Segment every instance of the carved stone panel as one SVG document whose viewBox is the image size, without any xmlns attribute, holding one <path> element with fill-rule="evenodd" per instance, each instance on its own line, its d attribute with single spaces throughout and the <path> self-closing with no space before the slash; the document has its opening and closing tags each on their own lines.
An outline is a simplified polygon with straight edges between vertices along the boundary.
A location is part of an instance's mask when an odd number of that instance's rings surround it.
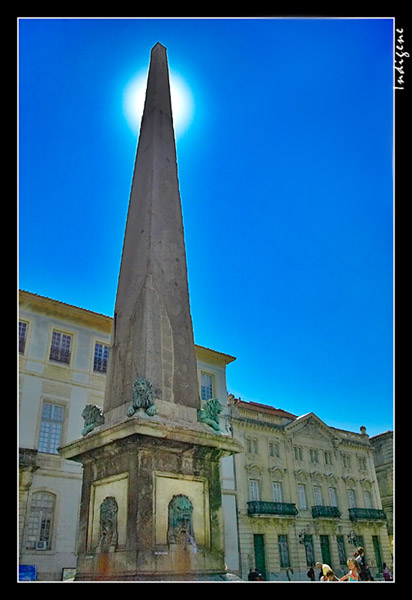
<svg viewBox="0 0 412 600">
<path fill-rule="evenodd" d="M 193 506 L 191 501 L 185 494 L 178 494 L 173 496 L 168 505 L 168 523 L 167 540 L 168 544 L 179 544 L 185 546 L 189 544 L 196 547 L 193 524 Z"/>
<path fill-rule="evenodd" d="M 185 537 L 186 543 L 192 543 L 187 534 L 192 537 L 197 546 L 209 546 L 210 534 L 210 525 L 209 504 L 207 480 L 203 478 L 176 474 L 155 472 L 155 545 L 180 544 Z"/>
<path fill-rule="evenodd" d="M 117 522 L 118 506 L 115 497 L 111 496 L 107 496 L 100 505 L 99 537 L 99 542 L 97 550 L 100 552 L 108 552 L 117 548 L 118 538 Z"/>
<path fill-rule="evenodd" d="M 90 552 L 105 552 L 112 551 L 126 544 L 126 532 L 128 505 L 127 507 L 129 478 L 128 473 L 121 473 L 118 475 L 104 478 L 93 482 L 91 488 L 89 514 L 88 541 L 87 545 Z"/>
</svg>

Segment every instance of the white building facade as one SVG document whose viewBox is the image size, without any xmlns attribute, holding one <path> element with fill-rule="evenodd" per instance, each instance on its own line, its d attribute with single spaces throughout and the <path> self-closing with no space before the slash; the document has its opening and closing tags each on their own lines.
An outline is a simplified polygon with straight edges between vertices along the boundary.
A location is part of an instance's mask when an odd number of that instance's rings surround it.
<svg viewBox="0 0 412 600">
<path fill-rule="evenodd" d="M 59 457 L 58 448 L 80 437 L 83 426 L 82 412 L 87 403 L 103 407 L 106 369 L 110 353 L 112 318 L 54 300 L 20 290 L 19 333 L 19 559 L 19 564 L 36 571 L 37 580 L 58 581 L 70 576 L 76 567 L 76 544 L 83 466 Z M 223 405 L 227 405 L 226 378 L 226 365 L 233 361 L 234 357 L 202 347 L 195 346 L 198 365 L 199 393 L 202 399 L 218 398 Z M 239 557 L 237 541 L 235 489 L 233 458 L 229 457 L 222 460 L 222 491 L 225 522 L 231 524 L 225 532 L 226 548 L 226 564 L 232 572 L 239 572 Z"/>
</svg>

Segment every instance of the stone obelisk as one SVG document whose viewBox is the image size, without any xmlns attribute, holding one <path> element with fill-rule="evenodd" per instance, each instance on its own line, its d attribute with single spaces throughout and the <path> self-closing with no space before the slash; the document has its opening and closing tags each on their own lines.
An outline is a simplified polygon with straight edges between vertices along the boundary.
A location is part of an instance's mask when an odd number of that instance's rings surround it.
<svg viewBox="0 0 412 600">
<path fill-rule="evenodd" d="M 142 375 L 151 381 L 158 404 L 158 413 L 169 412 L 166 403 L 200 409 L 192 324 L 190 312 L 182 213 L 179 189 L 166 48 L 159 43 L 152 49 L 145 104 L 141 125 L 124 242 L 114 318 L 114 333 L 105 399 L 105 413 L 125 403 L 124 390 L 130 389 L 137 376 Z"/>
<path fill-rule="evenodd" d="M 182 214 L 178 178 L 166 48 L 159 43 L 152 48 L 144 110 L 139 136 L 117 292 L 113 330 L 103 412 L 99 407 L 87 405 L 83 412 L 85 424 L 81 437 L 60 449 L 62 456 L 83 464 L 83 480 L 79 522 L 77 580 L 220 580 L 225 577 L 221 490 L 219 461 L 221 457 L 242 451 L 242 446 L 227 432 L 221 432 L 219 422 L 220 403 L 215 398 L 201 407 L 189 299 Z"/>
</svg>

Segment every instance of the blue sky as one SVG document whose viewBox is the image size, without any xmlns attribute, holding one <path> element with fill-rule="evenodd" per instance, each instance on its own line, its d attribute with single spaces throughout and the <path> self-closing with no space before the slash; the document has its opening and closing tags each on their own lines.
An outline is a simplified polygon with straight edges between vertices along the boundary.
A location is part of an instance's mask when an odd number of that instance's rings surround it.
<svg viewBox="0 0 412 600">
<path fill-rule="evenodd" d="M 19 288 L 112 316 L 137 140 L 124 111 L 124 93 L 136 74 L 148 69 L 151 48 L 158 40 L 167 47 L 170 69 L 185 82 L 194 104 L 190 125 L 177 136 L 178 167 L 185 231 L 191 309 L 196 343 L 238 357 L 227 369 L 228 390 L 239 397 L 283 408 L 298 415 L 313 411 L 329 425 L 358 431 L 363 424 L 371 436 L 393 427 L 393 21 L 387 19 L 20 19 L 19 24 Z"/>
</svg>

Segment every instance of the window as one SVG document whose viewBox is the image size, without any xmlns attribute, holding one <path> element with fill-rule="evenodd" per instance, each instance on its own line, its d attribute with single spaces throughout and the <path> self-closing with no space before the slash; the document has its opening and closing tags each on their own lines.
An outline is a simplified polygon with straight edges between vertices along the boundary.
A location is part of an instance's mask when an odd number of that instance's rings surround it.
<svg viewBox="0 0 412 600">
<path fill-rule="evenodd" d="M 28 520 L 26 526 L 25 545 L 26 549 L 39 550 L 50 550 L 53 521 L 54 514 L 55 498 L 54 494 L 43 492 L 37 492 L 32 495 Z"/>
<path fill-rule="evenodd" d="M 298 484 L 297 486 L 298 496 L 298 500 L 299 508 L 305 510 L 303 509 L 307 509 L 306 489 L 304 484 Z"/>
<path fill-rule="evenodd" d="M 372 535 L 372 540 L 375 554 L 376 564 L 378 568 L 379 572 L 382 568 L 382 554 L 381 549 L 380 540 L 379 536 L 375 535 Z"/>
<path fill-rule="evenodd" d="M 28 325 L 28 323 L 23 321 L 19 321 L 19 353 L 24 354 L 27 337 Z"/>
<path fill-rule="evenodd" d="M 332 487 L 329 487 L 329 494 L 330 506 L 337 507 L 338 505 L 337 497 L 337 493 L 336 488 Z"/>
<path fill-rule="evenodd" d="M 280 561 L 280 566 L 284 568 L 290 567 L 290 560 L 288 544 L 288 535 L 278 535 L 278 542 Z"/>
<path fill-rule="evenodd" d="M 325 464 L 327 465 L 331 465 L 332 463 L 332 453 L 328 451 L 325 451 L 324 454 Z"/>
<path fill-rule="evenodd" d="M 322 495 L 322 491 L 320 486 L 315 486 L 317 485 L 313 486 L 314 498 L 314 502 L 316 506 L 322 506 L 323 504 Z"/>
<path fill-rule="evenodd" d="M 272 457 L 279 457 L 279 443 L 269 442 L 269 455 Z"/>
<path fill-rule="evenodd" d="M 303 453 L 302 448 L 298 446 L 294 446 L 294 456 L 296 460 L 300 460 L 301 462 L 303 459 Z"/>
<path fill-rule="evenodd" d="M 55 404 L 45 403 L 43 405 L 38 448 L 39 452 L 54 454 L 58 454 L 58 447 L 60 446 L 64 415 L 64 407 Z"/>
<path fill-rule="evenodd" d="M 336 536 L 338 552 L 339 559 L 339 563 L 341 566 L 347 564 L 347 557 L 346 553 L 344 536 L 342 535 L 338 535 Z"/>
<path fill-rule="evenodd" d="M 349 489 L 347 490 L 348 500 L 348 507 L 351 508 L 355 508 L 356 506 L 356 501 L 355 492 L 353 489 Z"/>
<path fill-rule="evenodd" d="M 366 462 L 366 458 L 364 457 L 358 457 L 358 460 L 359 470 L 364 471 L 366 471 L 367 467 Z"/>
<path fill-rule="evenodd" d="M 66 364 L 70 364 L 71 346 L 72 336 L 67 334 L 62 333 L 57 331 L 53 331 L 52 336 L 52 340 L 50 352 L 50 360 Z"/>
<path fill-rule="evenodd" d="M 93 369 L 95 372 L 106 373 L 107 371 L 107 367 L 109 352 L 109 346 L 103 344 L 98 342 L 95 343 L 94 360 L 94 364 Z"/>
<path fill-rule="evenodd" d="M 264 534 L 253 534 L 254 546 L 254 552 L 255 566 L 257 570 L 263 577 L 263 579 L 266 579 L 266 566 L 265 545 Z"/>
<path fill-rule="evenodd" d="M 256 438 L 246 438 L 246 442 L 247 452 L 249 453 L 258 454 L 258 442 Z"/>
<path fill-rule="evenodd" d="M 313 536 L 311 535 L 305 534 L 304 537 L 304 541 L 306 560 L 307 566 L 314 566 L 315 564 L 315 558 L 313 540 Z"/>
<path fill-rule="evenodd" d="M 309 451 L 310 461 L 313 463 L 318 463 L 318 450 L 316 449 L 310 449 Z"/>
<path fill-rule="evenodd" d="M 213 384 L 213 376 L 209 374 L 201 372 L 201 399 L 205 401 L 206 401 L 213 398 L 214 393 Z"/>
<path fill-rule="evenodd" d="M 364 498 L 365 508 L 373 508 L 372 500 L 372 496 L 370 491 L 364 491 Z"/>
<path fill-rule="evenodd" d="M 250 501 L 259 501 L 260 499 L 259 485 L 259 481 L 254 479 L 250 479 L 249 482 L 249 495 Z"/>
<path fill-rule="evenodd" d="M 346 468 L 350 468 L 351 465 L 350 460 L 350 456 L 346 454 L 343 454 L 342 456 L 343 466 Z"/>
<path fill-rule="evenodd" d="M 275 502 L 283 502 L 283 496 L 282 483 L 280 482 L 272 482 L 273 493 L 273 497 Z"/>
<path fill-rule="evenodd" d="M 322 562 L 328 564 L 330 567 L 332 563 L 331 556 L 329 539 L 329 535 L 322 535 L 322 534 L 319 536 L 320 540 L 321 550 Z"/>
</svg>

